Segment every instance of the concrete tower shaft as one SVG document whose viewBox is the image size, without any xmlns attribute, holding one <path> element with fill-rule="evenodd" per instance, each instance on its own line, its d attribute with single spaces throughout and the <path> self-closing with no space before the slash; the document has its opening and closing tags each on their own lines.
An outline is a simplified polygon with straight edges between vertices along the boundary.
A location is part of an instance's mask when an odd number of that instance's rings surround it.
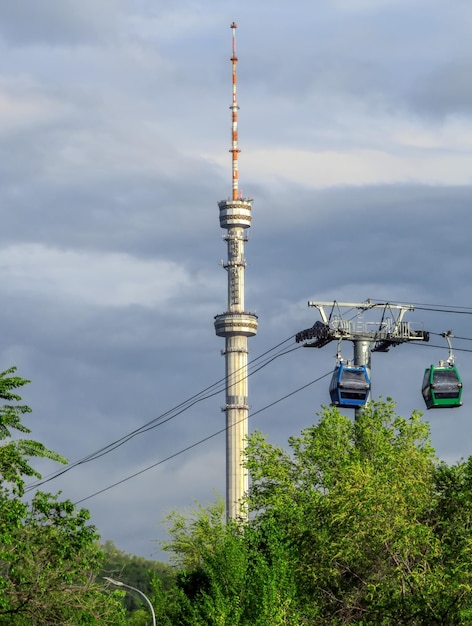
<svg viewBox="0 0 472 626">
<path fill-rule="evenodd" d="M 247 338 L 256 335 L 258 325 L 257 316 L 245 310 L 245 285 L 244 281 L 246 264 L 244 250 L 247 239 L 246 231 L 250 227 L 252 218 L 252 199 L 241 197 L 239 191 L 239 175 L 238 158 L 240 150 L 238 144 L 237 63 L 235 39 L 236 23 L 231 24 L 233 34 L 232 41 L 232 80 L 233 90 L 231 110 L 232 114 L 232 141 L 230 151 L 232 155 L 232 197 L 218 203 L 220 227 L 228 231 L 224 238 L 227 243 L 227 261 L 222 264 L 228 275 L 227 308 L 225 313 L 215 316 L 215 329 L 217 336 L 225 337 L 225 346 L 226 402 L 222 410 L 226 413 L 226 513 L 228 519 L 247 516 L 240 502 L 248 489 L 248 476 L 242 465 L 244 448 L 248 430 L 248 394 L 247 371 L 248 353 Z"/>
</svg>

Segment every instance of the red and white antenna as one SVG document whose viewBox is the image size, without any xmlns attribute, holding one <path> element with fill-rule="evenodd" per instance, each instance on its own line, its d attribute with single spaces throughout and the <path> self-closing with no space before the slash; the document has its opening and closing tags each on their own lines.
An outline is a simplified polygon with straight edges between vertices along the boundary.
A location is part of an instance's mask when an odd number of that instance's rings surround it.
<svg viewBox="0 0 472 626">
<path fill-rule="evenodd" d="M 234 21 L 231 25 L 232 33 L 232 103 L 231 107 L 232 113 L 232 146 L 230 150 L 232 154 L 232 200 L 239 200 L 238 177 L 238 155 L 240 151 L 238 144 L 238 111 L 239 107 L 237 103 L 237 67 L 236 44 L 236 31 L 237 25 Z"/>
</svg>

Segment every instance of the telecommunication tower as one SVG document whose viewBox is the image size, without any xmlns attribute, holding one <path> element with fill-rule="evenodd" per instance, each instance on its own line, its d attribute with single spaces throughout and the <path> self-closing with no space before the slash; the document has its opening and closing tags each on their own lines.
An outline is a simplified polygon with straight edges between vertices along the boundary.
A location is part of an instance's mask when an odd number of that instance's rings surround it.
<svg viewBox="0 0 472 626">
<path fill-rule="evenodd" d="M 227 243 L 227 261 L 222 263 L 227 272 L 228 280 L 227 303 L 227 311 L 215 316 L 215 327 L 216 335 L 225 338 L 225 348 L 222 352 L 225 358 L 226 391 L 225 404 L 222 410 L 226 415 L 226 514 L 228 519 L 246 516 L 246 512 L 241 503 L 242 498 L 248 489 L 248 475 L 242 464 L 244 447 L 248 431 L 248 415 L 249 411 L 247 373 L 248 351 L 248 337 L 254 336 L 257 332 L 258 323 L 256 314 L 245 311 L 244 275 L 246 263 L 244 253 L 244 246 L 247 240 L 247 229 L 251 226 L 252 198 L 243 197 L 239 190 L 238 158 L 240 150 L 238 144 L 237 62 L 236 49 L 236 25 L 233 21 L 231 25 L 232 33 L 232 103 L 230 107 L 232 114 L 232 138 L 230 152 L 232 156 L 232 193 L 230 198 L 218 202 L 220 227 L 227 231 L 223 238 Z"/>
</svg>

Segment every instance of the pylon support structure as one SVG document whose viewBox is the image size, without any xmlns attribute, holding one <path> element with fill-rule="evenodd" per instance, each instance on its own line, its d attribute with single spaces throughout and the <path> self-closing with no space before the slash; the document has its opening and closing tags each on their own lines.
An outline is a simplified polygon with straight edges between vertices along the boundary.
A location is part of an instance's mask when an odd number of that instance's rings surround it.
<svg viewBox="0 0 472 626">
<path fill-rule="evenodd" d="M 308 306 L 316 308 L 320 312 L 321 320 L 317 320 L 313 326 L 296 334 L 296 343 L 304 343 L 304 347 L 321 348 L 333 341 L 352 341 L 354 348 L 354 354 L 353 363 L 355 367 L 366 366 L 369 377 L 371 379 L 371 352 L 388 352 L 390 348 L 410 341 L 429 341 L 429 333 L 424 331 L 421 324 L 403 321 L 404 315 L 410 311 L 414 311 L 414 306 L 407 304 L 376 303 L 367 300 L 361 303 L 349 302 L 319 302 L 309 301 Z M 377 322 L 363 322 L 360 318 L 364 312 L 373 309 L 382 310 L 381 320 Z M 347 320 L 348 310 L 351 314 L 354 309 L 358 313 Z M 355 407 L 356 417 L 362 411 L 362 407 Z"/>
<path fill-rule="evenodd" d="M 236 69 L 237 65 L 235 33 L 237 26 L 233 21 L 231 25 L 232 33 L 232 78 L 233 92 L 231 108 L 232 116 L 232 139 L 230 151 L 232 155 L 232 194 L 230 198 L 218 202 L 220 227 L 227 231 L 223 238 L 227 243 L 227 261 L 222 263 L 228 275 L 227 309 L 224 313 L 217 315 L 214 322 L 216 335 L 225 338 L 225 349 L 221 352 L 225 357 L 226 395 L 225 405 L 222 409 L 226 415 L 226 510 L 227 520 L 248 516 L 242 500 L 248 489 L 248 476 L 243 464 L 243 457 L 248 431 L 248 417 L 249 411 L 247 374 L 248 352 L 248 337 L 255 336 L 258 326 L 257 314 L 245 311 L 245 293 L 244 276 L 246 264 L 244 253 L 244 248 L 247 241 L 247 229 L 251 226 L 252 216 L 252 198 L 243 198 L 239 191 L 239 175 L 238 158 L 240 150 L 238 143 L 238 126 L 237 79 Z"/>
</svg>

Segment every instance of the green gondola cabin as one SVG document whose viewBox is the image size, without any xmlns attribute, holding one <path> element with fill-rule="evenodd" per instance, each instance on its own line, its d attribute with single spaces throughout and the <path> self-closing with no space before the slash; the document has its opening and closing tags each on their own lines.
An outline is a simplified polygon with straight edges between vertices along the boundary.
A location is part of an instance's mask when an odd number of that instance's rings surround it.
<svg viewBox="0 0 472 626">
<path fill-rule="evenodd" d="M 442 364 L 438 366 L 431 366 L 425 370 L 422 387 L 422 393 L 427 409 L 438 408 L 455 408 L 462 405 L 462 382 L 458 370 L 454 364 Z"/>
</svg>

